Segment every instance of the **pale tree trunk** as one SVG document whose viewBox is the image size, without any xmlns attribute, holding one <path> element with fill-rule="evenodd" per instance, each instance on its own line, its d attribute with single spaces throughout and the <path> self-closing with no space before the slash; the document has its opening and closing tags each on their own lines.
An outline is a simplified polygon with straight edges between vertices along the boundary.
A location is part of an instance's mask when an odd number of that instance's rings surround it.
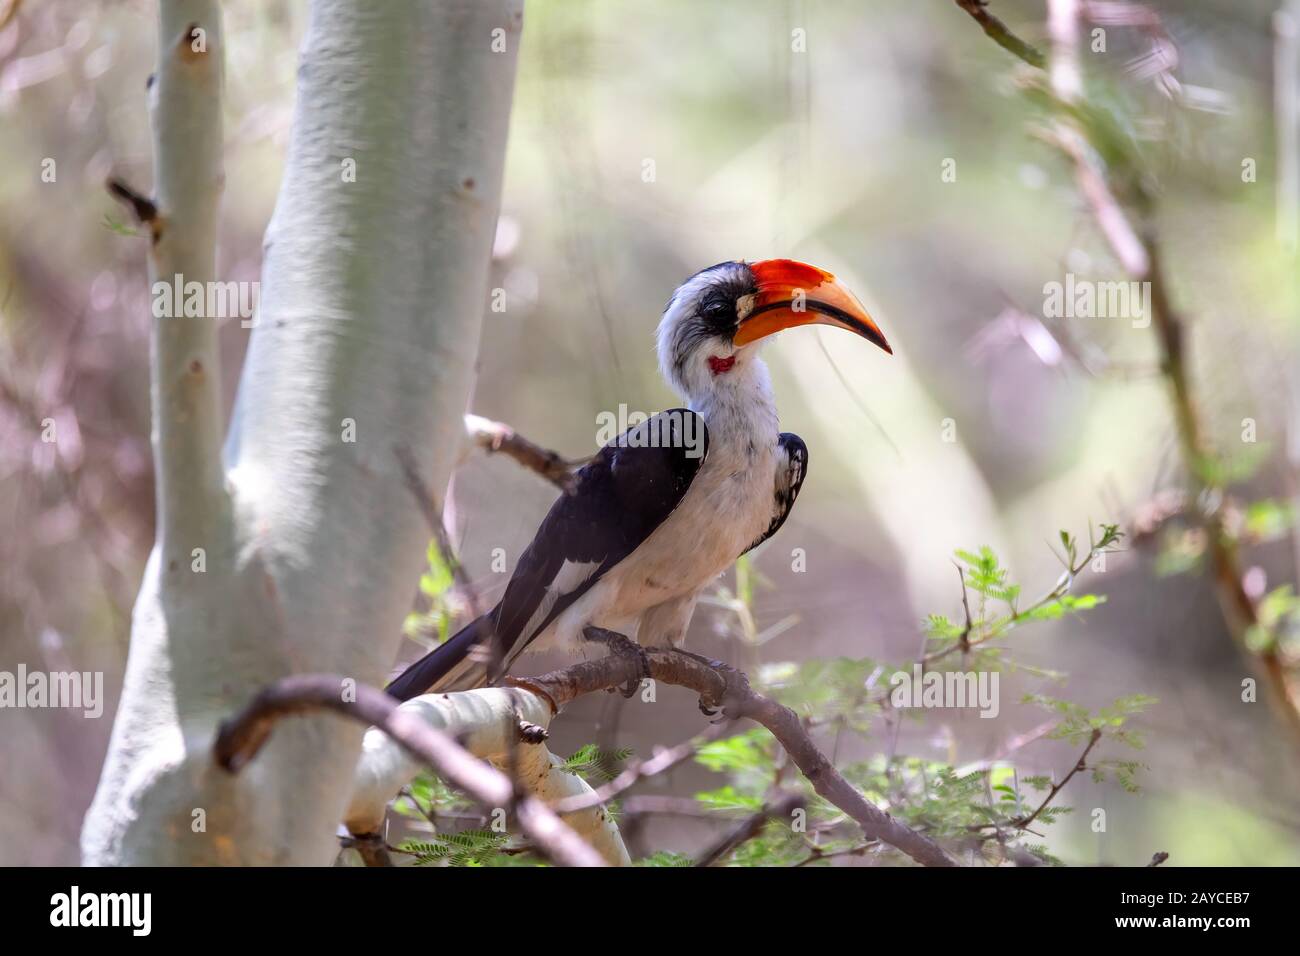
<svg viewBox="0 0 1300 956">
<path fill-rule="evenodd" d="M 213 320 L 155 319 L 153 375 L 154 448 L 158 487 L 158 537 L 135 608 L 126 679 L 100 784 L 82 831 L 83 861 L 90 864 L 329 863 L 337 850 L 335 832 L 348 801 L 363 728 L 333 716 L 287 722 L 241 775 L 227 775 L 211 759 L 216 727 L 263 685 L 292 672 L 335 672 L 379 684 L 392 661 L 428 536 L 393 449 L 410 448 L 429 487 L 445 488 L 461 436 L 483 312 L 522 13 L 520 0 L 426 0 L 416 3 L 315 0 L 303 48 L 292 139 L 277 208 L 267 232 L 260 307 L 223 456 Z M 153 276 L 205 280 L 213 277 L 215 214 L 221 186 L 220 64 L 223 53 L 216 0 L 162 0 L 153 111 L 158 212 L 150 258 Z M 195 56 L 189 38 L 194 24 L 203 29 L 207 53 Z"/>
</svg>

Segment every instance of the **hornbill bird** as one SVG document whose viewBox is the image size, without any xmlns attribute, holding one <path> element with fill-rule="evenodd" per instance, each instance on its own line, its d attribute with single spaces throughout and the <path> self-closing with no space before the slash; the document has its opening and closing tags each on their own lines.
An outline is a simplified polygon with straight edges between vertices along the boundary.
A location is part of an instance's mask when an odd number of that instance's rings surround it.
<svg viewBox="0 0 1300 956">
<path fill-rule="evenodd" d="M 690 407 L 662 412 L 610 441 L 577 473 L 574 487 L 555 502 L 520 559 L 499 603 L 390 682 L 386 691 L 402 701 L 426 692 L 470 689 L 499 680 L 516 657 L 532 644 L 577 650 L 586 642 L 603 642 L 611 652 L 641 653 L 643 671 L 648 671 L 641 646 L 675 647 L 682 641 L 700 593 L 740 556 L 776 533 L 788 517 L 807 473 L 808 451 L 800 437 L 780 431 L 768 370 L 758 354 L 760 341 L 782 329 L 822 323 L 852 331 L 892 353 L 881 331 L 858 300 L 828 272 L 793 260 L 777 259 L 750 263 L 728 261 L 705 269 L 685 281 L 670 298 L 657 331 L 657 351 L 662 374 Z"/>
</svg>

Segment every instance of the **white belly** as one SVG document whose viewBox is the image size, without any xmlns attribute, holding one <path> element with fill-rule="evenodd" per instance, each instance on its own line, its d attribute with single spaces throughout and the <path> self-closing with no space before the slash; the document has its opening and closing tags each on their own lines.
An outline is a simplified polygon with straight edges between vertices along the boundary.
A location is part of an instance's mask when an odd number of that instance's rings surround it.
<svg viewBox="0 0 1300 956">
<path fill-rule="evenodd" d="M 583 596 L 558 617 L 535 642 L 537 649 L 553 645 L 582 652 L 590 646 L 581 637 L 588 624 L 606 628 L 643 643 L 676 643 L 684 633 L 694 609 L 695 598 L 768 530 L 775 514 L 778 459 L 784 475 L 786 465 L 779 449 L 779 426 L 764 367 L 756 358 L 736 389 L 719 388 L 712 402 L 692 407 L 704 417 L 709 431 L 708 453 L 677 508 L 633 553 L 612 569 Z"/>
<path fill-rule="evenodd" d="M 762 535 L 771 522 L 774 502 L 774 447 L 764 447 L 749 455 L 725 454 L 715 457 L 712 452 L 674 513 L 627 559 L 611 572 L 611 578 L 618 584 L 619 604 L 649 606 L 699 589 L 731 567 L 740 554 Z"/>
<path fill-rule="evenodd" d="M 768 529 L 774 513 L 776 452 L 775 435 L 771 444 L 756 444 L 752 451 L 747 439 L 739 449 L 714 440 L 708 455 L 679 506 L 628 558 L 621 562 L 567 610 L 534 642 L 534 648 L 559 647 L 577 651 L 583 649 L 582 629 L 589 625 L 604 627 L 630 637 L 656 643 L 676 641 L 689 622 L 695 595 L 733 565 L 736 559 Z M 669 634 L 639 634 L 646 611 L 679 601 L 680 613 L 661 613 L 655 618 L 656 627 L 673 632 Z"/>
</svg>

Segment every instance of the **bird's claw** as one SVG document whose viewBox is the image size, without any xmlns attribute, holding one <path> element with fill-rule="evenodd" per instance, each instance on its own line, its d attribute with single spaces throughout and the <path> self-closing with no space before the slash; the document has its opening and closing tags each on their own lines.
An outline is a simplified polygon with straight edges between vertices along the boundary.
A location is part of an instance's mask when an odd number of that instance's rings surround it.
<svg viewBox="0 0 1300 956">
<path fill-rule="evenodd" d="M 715 698 L 703 695 L 699 699 L 697 704 L 700 711 L 707 718 L 718 718 L 711 723 L 720 723 L 732 716 L 727 713 L 728 701 L 743 699 L 748 690 L 748 680 L 742 672 L 724 662 L 708 658 L 676 647 L 674 652 L 692 659 L 704 665 L 721 677 L 723 684 L 722 694 Z"/>
<path fill-rule="evenodd" d="M 648 656 L 642 646 L 624 635 L 608 629 L 592 626 L 586 626 L 583 631 L 583 637 L 588 641 L 605 645 L 610 654 L 625 657 L 635 658 L 638 662 L 638 676 L 628 681 L 620 691 L 625 699 L 629 699 L 637 693 L 643 680 L 651 677 L 651 670 Z"/>
</svg>

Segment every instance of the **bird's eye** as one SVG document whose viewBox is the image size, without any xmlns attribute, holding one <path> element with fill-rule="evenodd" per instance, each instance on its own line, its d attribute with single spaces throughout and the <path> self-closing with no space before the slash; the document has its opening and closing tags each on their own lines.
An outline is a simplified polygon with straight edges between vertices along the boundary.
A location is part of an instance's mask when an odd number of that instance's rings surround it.
<svg viewBox="0 0 1300 956">
<path fill-rule="evenodd" d="M 728 309 L 726 303 L 715 300 L 707 303 L 703 306 L 702 314 L 705 318 L 712 319 L 721 319 L 726 316 Z"/>
</svg>

